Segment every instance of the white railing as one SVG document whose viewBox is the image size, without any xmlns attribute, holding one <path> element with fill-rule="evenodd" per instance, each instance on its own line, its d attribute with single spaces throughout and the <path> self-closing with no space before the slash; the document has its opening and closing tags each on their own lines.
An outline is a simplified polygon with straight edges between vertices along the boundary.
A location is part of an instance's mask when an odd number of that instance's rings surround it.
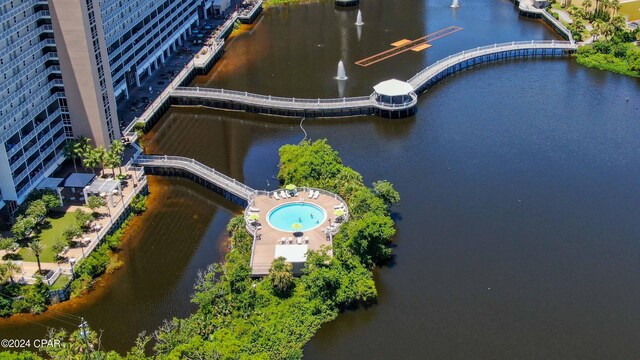
<svg viewBox="0 0 640 360">
<path fill-rule="evenodd" d="M 176 156 L 165 156 L 141 155 L 133 162 L 142 166 L 151 166 L 183 169 L 210 181 L 220 187 L 230 192 L 243 199 L 248 200 L 255 190 L 242 183 L 211 168 L 193 159 Z"/>
<path fill-rule="evenodd" d="M 370 96 L 356 97 L 350 97 L 323 99 L 294 98 L 255 94 L 253 93 L 221 89 L 193 87 L 178 87 L 172 92 L 171 96 L 176 96 L 200 98 L 207 98 L 219 100 L 228 100 L 253 105 L 261 105 L 274 108 L 295 109 L 330 109 L 352 107 L 373 106 L 375 103 Z"/>
<path fill-rule="evenodd" d="M 254 4 L 251 10 L 247 11 L 245 10 L 241 12 L 238 16 L 238 18 L 243 19 L 250 19 L 261 6 L 262 6 L 263 0 L 260 0 Z"/>
<path fill-rule="evenodd" d="M 433 77 L 448 68 L 459 63 L 481 56 L 493 54 L 505 51 L 514 50 L 547 49 L 554 49 L 573 50 L 577 49 L 577 44 L 566 41 L 547 40 L 535 41 L 527 41 L 496 44 L 463 51 L 459 53 L 451 55 L 432 64 L 412 77 L 408 81 L 413 87 L 417 89 Z"/>
<path fill-rule="evenodd" d="M 558 28 L 557 30 L 565 34 L 569 41 L 573 43 L 574 41 L 571 31 L 559 21 L 548 12 L 544 9 L 539 9 L 533 6 L 532 2 L 524 1 L 520 1 L 518 6 L 519 10 L 533 14 L 538 14 L 545 18 Z"/>
<path fill-rule="evenodd" d="M 129 137 L 131 142 L 134 142 L 137 138 L 137 133 L 133 130 L 137 123 L 141 123 L 146 124 L 152 116 L 170 96 L 173 90 L 179 87 L 179 86 L 196 67 L 196 59 L 194 58 L 188 62 L 185 66 L 171 82 L 167 86 L 157 98 L 152 102 L 150 106 L 146 108 L 142 115 L 133 119 L 129 125 L 122 131 L 123 135 Z M 224 46 L 224 40 L 215 42 L 212 46 L 205 45 L 198 53 L 199 55 L 203 49 L 206 49 L 206 54 L 201 56 L 206 56 L 206 60 L 201 61 L 207 61 L 211 56 L 215 56 Z"/>
</svg>

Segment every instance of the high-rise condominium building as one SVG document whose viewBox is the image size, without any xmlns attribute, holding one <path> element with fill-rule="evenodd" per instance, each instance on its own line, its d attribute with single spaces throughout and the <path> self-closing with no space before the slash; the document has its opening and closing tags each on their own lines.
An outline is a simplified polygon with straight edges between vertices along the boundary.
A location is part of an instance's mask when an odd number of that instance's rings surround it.
<svg viewBox="0 0 640 360">
<path fill-rule="evenodd" d="M 121 138 L 115 99 L 128 96 L 128 90 L 140 85 L 140 79 L 151 72 L 181 45 L 192 25 L 198 21 L 199 0 L 0 0 L 0 208 L 7 202 L 15 205 L 22 202 L 26 194 L 61 163 L 65 139 L 74 136 L 88 136 L 94 145 L 108 147 L 111 141 Z"/>
<path fill-rule="evenodd" d="M 28 192 L 61 162 L 65 137 L 71 134 L 70 119 L 64 91 L 49 7 L 46 1 L 38 0 L 0 0 L 0 191 L 2 198 L 1 205 L 8 201 L 20 202 Z"/>
</svg>

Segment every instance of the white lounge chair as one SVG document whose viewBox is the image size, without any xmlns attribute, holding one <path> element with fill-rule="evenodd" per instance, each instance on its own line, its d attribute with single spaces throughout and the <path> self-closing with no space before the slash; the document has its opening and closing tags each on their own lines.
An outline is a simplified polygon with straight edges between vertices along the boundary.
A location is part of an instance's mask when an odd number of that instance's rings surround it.
<svg viewBox="0 0 640 360">
<path fill-rule="evenodd" d="M 312 198 L 314 194 L 314 190 L 309 190 L 307 193 L 307 197 L 310 198 Z"/>
<path fill-rule="evenodd" d="M 309 237 L 307 236 L 304 237 L 304 241 L 307 245 L 309 242 Z"/>
<path fill-rule="evenodd" d="M 292 237 L 288 237 L 288 244 L 292 244 L 293 242 L 293 238 Z"/>
<path fill-rule="evenodd" d="M 284 191 L 280 191 L 280 196 L 284 199 L 289 198 L 288 194 Z"/>
<path fill-rule="evenodd" d="M 285 236 L 284 238 L 283 236 L 280 240 L 280 244 L 285 244 L 286 240 Z"/>
<path fill-rule="evenodd" d="M 318 198 L 320 194 L 320 192 L 318 191 L 316 191 L 313 197 L 313 199 L 318 199 Z"/>
<path fill-rule="evenodd" d="M 261 210 L 258 208 L 252 207 L 251 206 L 249 210 L 252 212 L 258 212 Z"/>
<path fill-rule="evenodd" d="M 345 206 L 343 204 L 339 204 L 339 205 L 334 206 L 334 209 L 341 209 Z"/>
<path fill-rule="evenodd" d="M 274 192 L 273 194 L 273 198 L 277 199 L 275 200 L 280 200 L 280 198 L 277 193 L 278 192 Z"/>
</svg>

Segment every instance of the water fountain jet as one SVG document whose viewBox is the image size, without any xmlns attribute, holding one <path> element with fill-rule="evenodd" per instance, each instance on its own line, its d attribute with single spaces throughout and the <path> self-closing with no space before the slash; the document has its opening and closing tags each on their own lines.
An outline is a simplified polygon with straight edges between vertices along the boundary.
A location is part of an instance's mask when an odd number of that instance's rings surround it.
<svg viewBox="0 0 640 360">
<path fill-rule="evenodd" d="M 459 2 L 459 0 L 453 0 L 453 2 L 451 6 L 449 7 L 454 8 L 458 8 L 460 7 Z"/>
<path fill-rule="evenodd" d="M 340 80 L 347 80 L 347 78 L 343 62 L 341 59 L 338 64 L 337 71 L 337 75 L 335 78 L 335 79 Z"/>
<path fill-rule="evenodd" d="M 362 19 L 362 15 L 361 10 L 358 10 L 357 19 L 355 25 L 359 26 L 364 25 L 364 23 Z"/>
</svg>

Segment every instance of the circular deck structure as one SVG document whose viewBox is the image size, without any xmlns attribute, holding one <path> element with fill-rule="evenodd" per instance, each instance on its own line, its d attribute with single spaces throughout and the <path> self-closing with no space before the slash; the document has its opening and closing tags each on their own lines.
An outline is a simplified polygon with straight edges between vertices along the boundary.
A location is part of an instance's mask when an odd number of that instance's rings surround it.
<svg viewBox="0 0 640 360">
<path fill-rule="evenodd" d="M 296 202 L 292 203 L 287 203 L 276 207 L 269 211 L 266 218 L 269 226 L 281 231 L 306 232 L 314 229 L 320 226 L 327 220 L 327 212 L 321 207 L 309 202 Z"/>
<path fill-rule="evenodd" d="M 281 189 L 269 192 L 259 192 L 249 200 L 249 205 L 245 210 L 245 218 L 247 229 L 254 237 L 254 241 L 251 262 L 253 276 L 259 276 L 267 274 L 270 266 L 275 258 L 282 256 L 292 263 L 305 263 L 307 250 L 319 250 L 324 247 L 331 247 L 333 238 L 339 230 L 341 225 L 349 219 L 349 212 L 345 201 L 337 195 L 324 190 L 304 187 L 291 190 L 285 190 Z"/>
</svg>

